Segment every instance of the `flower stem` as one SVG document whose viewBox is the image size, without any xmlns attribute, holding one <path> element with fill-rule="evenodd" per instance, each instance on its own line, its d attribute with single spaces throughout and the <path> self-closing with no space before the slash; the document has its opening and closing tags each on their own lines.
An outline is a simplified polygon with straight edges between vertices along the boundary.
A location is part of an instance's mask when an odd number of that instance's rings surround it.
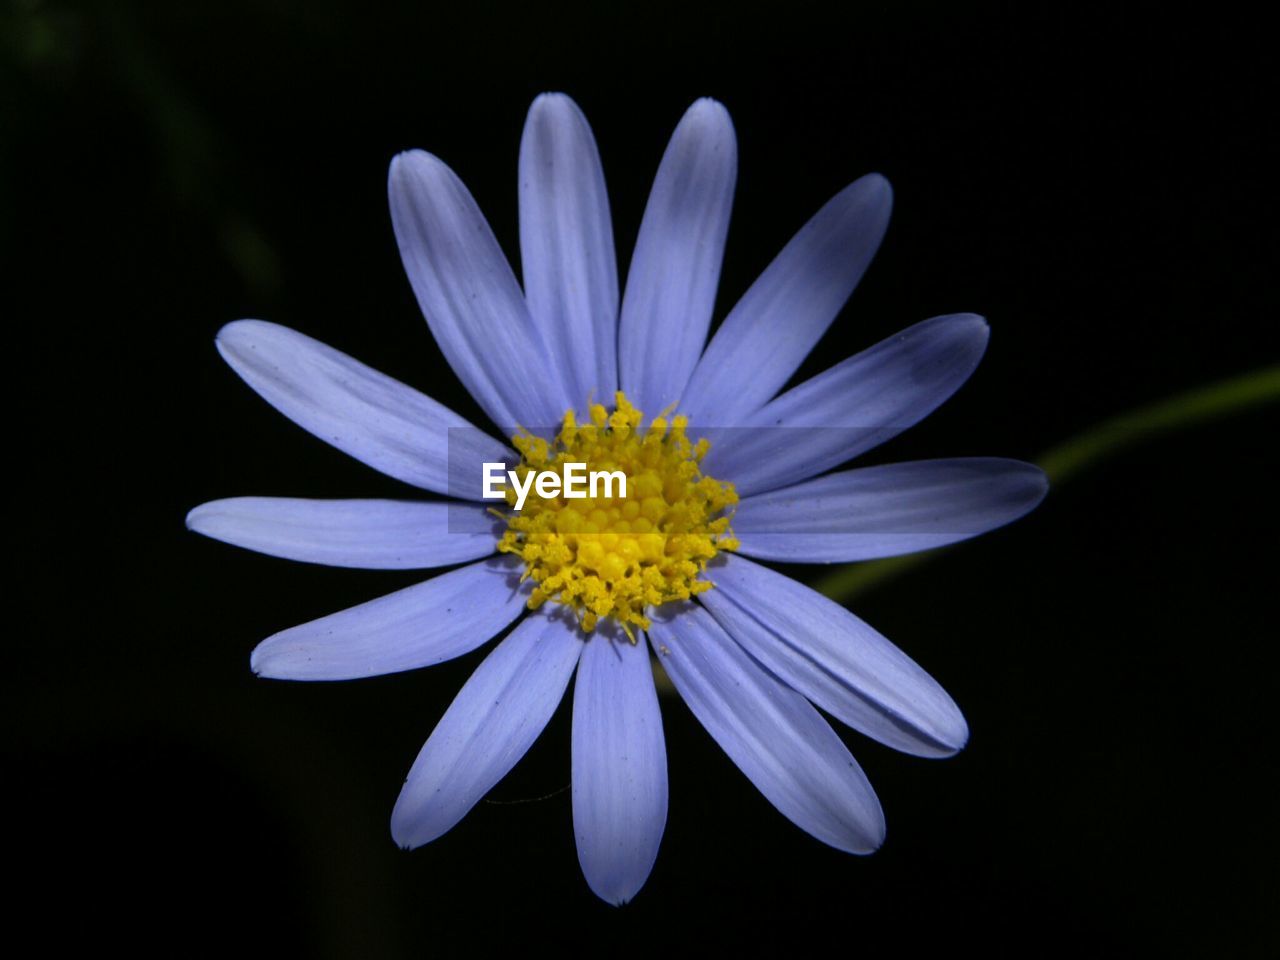
<svg viewBox="0 0 1280 960">
<path fill-rule="evenodd" d="M 1239 413 L 1280 400 L 1280 365 L 1273 365 L 1200 387 L 1113 417 L 1053 447 L 1038 458 L 1037 463 L 1046 473 L 1053 489 L 1090 467 L 1144 440 Z M 842 566 L 811 584 L 815 589 L 836 600 L 845 602 L 943 552 L 943 549 Z"/>
</svg>

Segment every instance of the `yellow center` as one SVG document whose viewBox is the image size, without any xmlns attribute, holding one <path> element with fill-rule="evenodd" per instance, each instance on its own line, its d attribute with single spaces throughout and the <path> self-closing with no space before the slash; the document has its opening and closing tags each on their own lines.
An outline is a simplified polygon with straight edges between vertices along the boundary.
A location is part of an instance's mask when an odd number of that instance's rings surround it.
<svg viewBox="0 0 1280 960">
<path fill-rule="evenodd" d="M 523 486 L 530 472 L 563 474 L 565 463 L 583 463 L 587 471 L 622 471 L 626 478 L 626 496 L 601 496 L 569 499 L 563 496 L 539 497 L 531 488 L 522 510 L 503 515 L 508 526 L 497 546 L 500 552 L 518 555 L 526 563 L 523 578 L 536 582 L 527 604 L 533 610 L 551 600 L 573 609 L 583 630 L 592 632 L 600 618 L 612 617 L 635 642 L 632 627 L 649 628 L 646 608 L 689 598 L 712 587 L 709 581 L 696 579 L 719 551 L 738 548 L 724 511 L 738 502 L 733 486 L 702 474 L 699 465 L 710 446 L 705 438 L 693 443 L 686 437 L 687 417 L 656 417 L 642 428 L 643 416 L 619 390 L 612 414 L 599 404 L 589 406 L 590 424 L 577 425 L 573 410 L 567 411 L 554 443 L 524 434 L 512 438 L 523 459 L 515 470 Z M 516 494 L 508 485 L 507 504 L 514 506 Z"/>
</svg>

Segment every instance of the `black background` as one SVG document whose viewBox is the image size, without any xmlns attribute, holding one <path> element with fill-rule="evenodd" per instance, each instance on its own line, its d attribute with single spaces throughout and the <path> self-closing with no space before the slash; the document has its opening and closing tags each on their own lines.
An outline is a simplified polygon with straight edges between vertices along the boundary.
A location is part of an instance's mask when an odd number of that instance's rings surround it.
<svg viewBox="0 0 1280 960">
<path fill-rule="evenodd" d="M 1032 517 L 944 555 L 858 599 L 853 608 L 933 672 L 967 713 L 973 739 L 955 760 L 907 758 L 843 730 L 882 798 L 889 841 L 868 859 L 833 852 L 780 818 L 675 699 L 664 703 L 671 782 L 670 819 L 655 871 L 634 904 L 617 911 L 591 895 L 575 861 L 568 792 L 568 703 L 492 799 L 482 804 L 446 837 L 409 854 L 391 843 L 388 816 L 409 762 L 482 652 L 427 670 L 362 682 L 304 685 L 254 679 L 247 654 L 266 634 L 420 580 L 420 575 L 314 568 L 242 552 L 184 531 L 183 514 L 201 501 L 232 495 L 405 496 L 412 492 L 316 441 L 265 406 L 216 356 L 212 336 L 225 321 L 253 315 L 299 328 L 485 422 L 438 354 L 402 273 L 386 209 L 385 168 L 395 152 L 418 146 L 440 154 L 469 185 L 509 254 L 516 252 L 516 155 L 525 109 L 540 90 L 566 90 L 583 106 L 600 143 L 624 267 L 655 167 L 676 120 L 697 95 L 723 100 L 739 131 L 740 171 L 717 318 L 820 203 L 857 175 L 878 169 L 895 185 L 895 215 L 878 258 L 803 375 L 932 314 L 974 310 L 991 321 L 991 346 L 975 377 L 944 408 L 869 460 L 986 454 L 1029 459 L 1113 413 L 1275 360 L 1273 95 L 1262 28 L 1213 4 L 1177 17 L 1161 6 L 846 3 L 834 13 L 794 2 L 773 7 L 263 3 L 93 5 L 21 0 L 5 7 L 1 233 L 7 249 L 6 371 L 11 479 L 3 712 L 8 930 L 51 946 L 123 944 L 142 954 L 273 950 L 299 956 L 442 956 L 496 951 L 835 950 L 910 955 L 979 947 L 1001 954 L 1126 953 L 1145 947 L 1258 956 L 1277 946 L 1274 407 L 1143 443 L 1055 490 Z"/>
</svg>

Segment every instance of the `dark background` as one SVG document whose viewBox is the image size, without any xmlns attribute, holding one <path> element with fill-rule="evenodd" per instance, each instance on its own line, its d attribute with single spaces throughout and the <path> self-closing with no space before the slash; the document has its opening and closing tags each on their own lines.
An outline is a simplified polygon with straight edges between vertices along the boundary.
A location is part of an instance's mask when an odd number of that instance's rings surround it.
<svg viewBox="0 0 1280 960">
<path fill-rule="evenodd" d="M 390 841 L 389 812 L 414 754 L 482 652 L 427 670 L 361 682 L 307 685 L 255 680 L 247 666 L 252 645 L 272 632 L 415 582 L 421 575 L 323 569 L 263 557 L 187 534 L 182 516 L 201 501 L 232 495 L 405 496 L 413 493 L 318 442 L 266 407 L 216 356 L 212 336 L 228 320 L 251 315 L 297 327 L 485 422 L 441 360 L 402 273 L 386 209 L 385 168 L 396 151 L 419 146 L 440 154 L 470 186 L 508 253 L 516 253 L 516 156 L 525 109 L 540 90 L 564 89 L 585 109 L 600 143 L 624 268 L 658 158 L 679 115 L 700 94 L 722 99 L 738 127 L 740 172 L 717 318 L 821 202 L 857 175 L 877 169 L 896 187 L 895 217 L 877 260 L 805 375 L 924 317 L 968 309 L 991 320 L 992 344 L 975 377 L 943 409 L 870 459 L 986 454 L 1031 458 L 1111 414 L 1275 360 L 1273 93 L 1261 28 L 1212 4 L 1184 16 L 1156 6 L 849 3 L 830 13 L 795 2 L 768 8 L 655 3 L 632 7 L 271 2 L 81 4 L 22 0 L 4 7 L 0 228 L 5 243 L 9 506 L 3 711 L 8 932 L 49 946 L 121 944 L 142 955 L 273 951 L 300 956 L 437 956 L 519 950 L 836 950 L 913 955 L 978 947 L 1003 955 L 1130 953 L 1139 947 L 1260 956 L 1277 947 L 1275 407 L 1142 443 L 1061 487 L 1028 519 L 957 549 L 857 599 L 854 609 L 933 672 L 967 713 L 973 739 L 955 760 L 924 762 L 842 731 L 879 792 L 890 824 L 887 844 L 869 859 L 835 853 L 790 825 L 742 778 L 678 700 L 664 702 L 671 782 L 670 820 L 655 871 L 634 904 L 616 911 L 591 895 L 576 865 L 567 791 L 534 803 L 483 803 L 444 839 L 407 854 Z M 491 799 L 511 802 L 561 791 L 569 778 L 567 705 Z"/>
</svg>

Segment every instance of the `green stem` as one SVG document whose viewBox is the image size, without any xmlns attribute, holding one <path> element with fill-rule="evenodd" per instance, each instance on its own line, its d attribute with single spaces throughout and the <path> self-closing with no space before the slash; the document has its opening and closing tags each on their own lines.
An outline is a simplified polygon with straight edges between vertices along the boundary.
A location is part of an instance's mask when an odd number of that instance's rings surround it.
<svg viewBox="0 0 1280 960">
<path fill-rule="evenodd" d="M 1037 460 L 1054 488 L 1100 461 L 1146 439 L 1248 410 L 1280 399 L 1280 365 L 1273 365 L 1183 393 L 1113 417 L 1050 449 Z M 813 584 L 814 588 L 832 598 L 843 602 L 936 556 L 944 550 L 933 550 L 914 554 L 843 566 L 822 577 Z"/>
</svg>

